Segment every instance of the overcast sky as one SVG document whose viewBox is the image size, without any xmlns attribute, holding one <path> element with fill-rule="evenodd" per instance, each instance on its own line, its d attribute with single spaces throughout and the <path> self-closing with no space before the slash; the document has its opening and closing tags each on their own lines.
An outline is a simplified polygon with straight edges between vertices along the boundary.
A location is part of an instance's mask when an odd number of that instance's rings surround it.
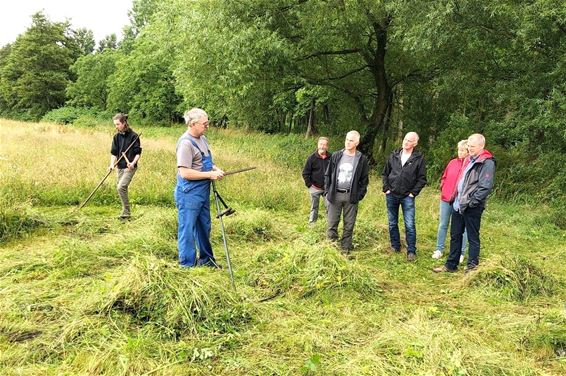
<svg viewBox="0 0 566 376">
<path fill-rule="evenodd" d="M 31 15 L 39 11 L 43 10 L 51 21 L 64 21 L 69 18 L 73 29 L 86 28 L 93 31 L 96 43 L 108 34 L 115 33 L 120 41 L 122 37 L 122 28 L 129 23 L 127 14 L 132 5 L 132 0 L 54 0 L 0 0 L 0 47 L 15 40 L 18 35 L 24 32 L 31 26 Z"/>
</svg>

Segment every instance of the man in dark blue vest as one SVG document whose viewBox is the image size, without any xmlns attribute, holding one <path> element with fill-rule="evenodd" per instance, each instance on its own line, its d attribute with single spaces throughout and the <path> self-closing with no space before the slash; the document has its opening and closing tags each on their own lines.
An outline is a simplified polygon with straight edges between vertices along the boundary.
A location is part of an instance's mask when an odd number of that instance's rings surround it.
<svg viewBox="0 0 566 376">
<path fill-rule="evenodd" d="M 208 114 L 203 110 L 196 107 L 184 113 L 184 118 L 187 125 L 187 131 L 179 138 L 176 149 L 177 163 L 177 182 L 174 193 L 175 200 L 178 211 L 178 240 L 179 262 L 182 267 L 191 267 L 198 265 L 217 267 L 210 242 L 211 223 L 210 208 L 210 186 L 211 180 L 220 180 L 225 173 L 213 164 L 211 152 L 206 138 L 204 134 L 208 128 Z M 197 262 L 195 242 L 199 250 L 199 257 Z"/>
</svg>

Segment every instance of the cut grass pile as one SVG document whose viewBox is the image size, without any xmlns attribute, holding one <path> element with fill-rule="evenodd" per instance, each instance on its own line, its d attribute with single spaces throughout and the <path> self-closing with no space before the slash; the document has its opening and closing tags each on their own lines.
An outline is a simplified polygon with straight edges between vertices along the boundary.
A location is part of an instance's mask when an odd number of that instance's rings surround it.
<svg viewBox="0 0 566 376">
<path fill-rule="evenodd" d="M 563 288 L 560 281 L 551 274 L 544 271 L 539 267 L 535 265 L 524 256 L 514 256 L 516 255 L 505 258 L 494 258 L 481 267 L 477 273 L 471 273 L 467 281 L 469 285 L 491 291 L 503 298 L 524 301 L 532 297 L 541 296 L 551 296 Z"/>
<path fill-rule="evenodd" d="M 108 313 L 114 310 L 127 313 L 140 322 L 150 322 L 161 327 L 169 333 L 174 333 L 178 336 L 186 332 L 211 331 L 219 333 L 232 332 L 251 319 L 252 313 L 250 305 L 245 303 L 242 298 L 231 289 L 228 278 L 224 274 L 212 273 L 201 268 L 194 271 L 180 268 L 175 264 L 158 259 L 152 256 L 135 257 L 129 264 L 116 271 L 118 278 L 111 284 L 108 293 L 103 294 L 103 299 L 96 306 L 96 311 Z"/>
<path fill-rule="evenodd" d="M 268 295 L 272 296 L 289 292 L 300 298 L 308 297 L 326 290 L 336 291 L 341 290 L 351 293 L 356 293 L 359 299 L 371 300 L 376 298 L 380 291 L 379 283 L 371 272 L 358 265 L 352 264 L 339 253 L 336 248 L 329 244 L 321 246 L 314 253 L 310 246 L 294 242 L 286 246 L 275 246 L 256 256 L 254 260 L 257 266 L 248 276 L 250 284 L 269 291 Z"/>
</svg>

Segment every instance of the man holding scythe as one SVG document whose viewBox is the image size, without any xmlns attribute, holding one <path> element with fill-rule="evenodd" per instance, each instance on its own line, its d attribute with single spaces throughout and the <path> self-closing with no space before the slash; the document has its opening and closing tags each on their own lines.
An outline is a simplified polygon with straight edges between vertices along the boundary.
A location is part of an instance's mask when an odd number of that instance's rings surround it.
<svg viewBox="0 0 566 376">
<path fill-rule="evenodd" d="M 178 211 L 178 240 L 179 262 L 181 267 L 207 266 L 218 267 L 215 259 L 210 241 L 211 224 L 210 207 L 210 189 L 211 181 L 223 179 L 224 172 L 213 164 L 211 152 L 206 138 L 204 134 L 208 128 L 208 114 L 200 108 L 192 108 L 183 114 L 188 129 L 178 140 L 176 149 L 177 165 L 177 182 L 174 192 L 175 201 Z M 198 244 L 199 254 L 198 262 L 195 244 Z"/>
</svg>

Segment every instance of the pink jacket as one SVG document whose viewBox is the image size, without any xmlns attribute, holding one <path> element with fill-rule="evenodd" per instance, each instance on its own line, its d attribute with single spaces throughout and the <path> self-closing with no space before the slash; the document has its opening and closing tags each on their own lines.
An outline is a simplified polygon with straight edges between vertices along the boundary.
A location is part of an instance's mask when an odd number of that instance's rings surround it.
<svg viewBox="0 0 566 376">
<path fill-rule="evenodd" d="M 441 192 L 441 200 L 445 202 L 450 202 L 454 193 L 460 174 L 462 170 L 464 160 L 461 160 L 457 158 L 453 158 L 447 165 L 441 178 L 440 186 Z"/>
</svg>

